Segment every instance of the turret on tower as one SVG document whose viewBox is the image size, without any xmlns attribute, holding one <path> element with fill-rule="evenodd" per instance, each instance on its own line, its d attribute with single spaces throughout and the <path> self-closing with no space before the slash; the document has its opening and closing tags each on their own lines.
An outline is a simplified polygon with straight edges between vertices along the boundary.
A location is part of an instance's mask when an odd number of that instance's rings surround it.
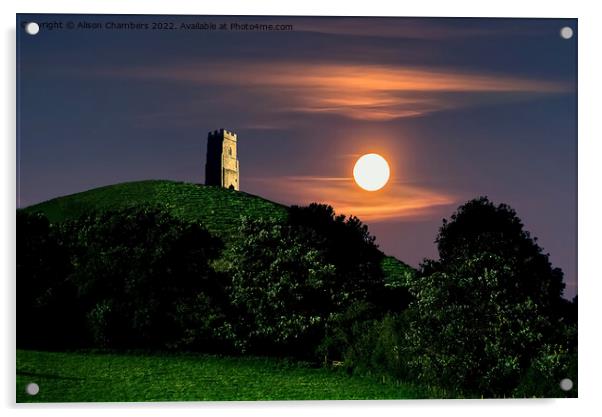
<svg viewBox="0 0 602 417">
<path fill-rule="evenodd" d="M 223 129 L 219 129 L 208 133 L 207 151 L 207 155 L 205 171 L 205 184 L 210 185 L 219 186 L 230 189 L 239 190 L 239 162 L 237 158 L 237 135 L 233 132 Z"/>
</svg>

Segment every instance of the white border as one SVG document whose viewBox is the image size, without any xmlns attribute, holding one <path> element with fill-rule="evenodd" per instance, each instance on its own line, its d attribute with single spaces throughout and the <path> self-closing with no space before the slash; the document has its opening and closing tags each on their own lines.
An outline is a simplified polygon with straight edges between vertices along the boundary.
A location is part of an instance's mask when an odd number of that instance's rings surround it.
<svg viewBox="0 0 602 417">
<path fill-rule="evenodd" d="M 4 336 L 0 345 L 3 371 L 0 381 L 0 405 L 8 411 L 7 415 L 28 415 L 38 413 L 50 416 L 87 414 L 105 416 L 109 410 L 114 415 L 168 415 L 177 411 L 182 416 L 203 414 L 238 415 L 296 415 L 342 413 L 360 416 L 373 411 L 380 415 L 421 414 L 441 414 L 464 417 L 473 415 L 506 416 L 510 413 L 544 413 L 548 416 L 589 415 L 597 408 L 600 383 L 600 310 L 602 290 L 597 257 L 601 247 L 600 188 L 600 144 L 602 140 L 599 99 L 602 95 L 599 78 L 602 73 L 602 59 L 599 50 L 602 23 L 594 1 L 562 1 L 528 2 L 524 0 L 507 0 L 496 2 L 462 0 L 446 1 L 423 0 L 411 2 L 372 0 L 363 2 L 311 0 L 288 4 L 282 1 L 220 1 L 195 3 L 188 0 L 99 0 L 82 2 L 73 0 L 21 0 L 12 4 L 1 2 L 2 11 L 3 41 L 2 91 L 6 94 L 1 102 L 4 133 L 1 152 L 3 160 L 1 171 L 4 194 L 1 205 L 0 228 L 2 244 L 0 265 L 4 268 L 0 305 Z M 16 12 L 25 13 L 205 14 L 407 16 L 488 17 L 551 17 L 578 18 L 579 62 L 579 281 L 579 400 L 424 401 L 336 402 L 210 403 L 118 404 L 100 404 L 15 406 L 15 359 L 14 355 L 15 259 L 15 108 L 15 16 Z"/>
</svg>

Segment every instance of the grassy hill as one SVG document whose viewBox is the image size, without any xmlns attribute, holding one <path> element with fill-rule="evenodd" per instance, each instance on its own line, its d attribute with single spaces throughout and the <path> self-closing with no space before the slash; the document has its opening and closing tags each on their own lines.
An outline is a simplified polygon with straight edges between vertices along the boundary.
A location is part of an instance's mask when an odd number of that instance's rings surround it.
<svg viewBox="0 0 602 417">
<path fill-rule="evenodd" d="M 282 221 L 286 218 L 288 207 L 244 192 L 189 183 L 164 180 L 148 180 L 111 185 L 57 198 L 24 208 L 25 211 L 43 213 L 54 223 L 77 218 L 87 212 L 114 209 L 141 204 L 160 204 L 168 207 L 173 215 L 189 220 L 197 221 L 204 225 L 207 229 L 227 242 L 236 232 L 241 216 L 256 218 L 274 218 Z M 390 283 L 395 285 L 406 280 L 415 270 L 392 256 L 383 259 L 383 269 Z"/>
<path fill-rule="evenodd" d="M 140 204 L 161 204 L 167 206 L 173 215 L 189 220 L 197 221 L 204 225 L 208 230 L 227 241 L 235 231 L 241 216 L 284 219 L 287 213 L 287 207 L 247 193 L 216 187 L 164 180 L 149 180 L 145 181 L 123 183 L 102 187 L 50 200 L 25 208 L 26 211 L 44 213 L 53 223 L 76 218 L 93 210 L 100 211 Z"/>
</svg>

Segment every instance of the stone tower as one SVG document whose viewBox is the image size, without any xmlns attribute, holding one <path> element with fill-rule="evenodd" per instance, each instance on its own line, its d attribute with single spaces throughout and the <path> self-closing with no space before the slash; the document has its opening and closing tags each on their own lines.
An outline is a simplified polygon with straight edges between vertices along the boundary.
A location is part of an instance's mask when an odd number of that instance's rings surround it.
<svg viewBox="0 0 602 417">
<path fill-rule="evenodd" d="M 207 151 L 207 155 L 205 171 L 205 185 L 214 185 L 232 189 L 239 190 L 239 162 L 237 158 L 237 135 L 230 131 L 223 129 L 219 129 L 208 134 Z"/>
</svg>

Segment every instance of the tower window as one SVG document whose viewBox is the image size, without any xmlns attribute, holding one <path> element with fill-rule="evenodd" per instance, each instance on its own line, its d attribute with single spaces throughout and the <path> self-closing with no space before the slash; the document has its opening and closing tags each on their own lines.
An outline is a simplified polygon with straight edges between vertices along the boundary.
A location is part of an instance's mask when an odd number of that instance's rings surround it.
<svg viewBox="0 0 602 417">
<path fill-rule="evenodd" d="M 232 148 L 228 148 L 228 153 L 231 157 L 232 155 Z"/>
</svg>

